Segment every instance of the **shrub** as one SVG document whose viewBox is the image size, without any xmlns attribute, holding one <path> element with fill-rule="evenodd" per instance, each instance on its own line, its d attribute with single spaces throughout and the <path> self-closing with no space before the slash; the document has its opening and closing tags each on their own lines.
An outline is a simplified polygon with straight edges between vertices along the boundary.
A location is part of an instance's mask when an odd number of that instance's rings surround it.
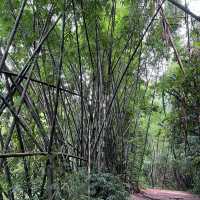
<svg viewBox="0 0 200 200">
<path fill-rule="evenodd" d="M 107 173 L 98 173 L 96 174 L 92 174 L 90 178 L 90 183 L 91 197 L 96 199 L 111 200 L 124 200 L 128 199 L 128 193 L 125 189 L 124 185 L 121 183 L 119 178 L 115 177 L 111 174 Z"/>
<path fill-rule="evenodd" d="M 68 176 L 68 180 L 67 187 L 65 186 L 67 190 L 68 195 L 64 197 L 70 200 L 80 199 L 83 200 L 89 199 L 92 200 L 127 200 L 129 196 L 129 194 L 125 189 L 125 187 L 118 177 L 116 177 L 111 174 L 107 173 L 92 173 L 89 178 L 86 172 L 80 171 L 82 172 L 77 172 L 70 176 Z M 90 195 L 88 195 L 88 188 L 90 191 Z"/>
</svg>

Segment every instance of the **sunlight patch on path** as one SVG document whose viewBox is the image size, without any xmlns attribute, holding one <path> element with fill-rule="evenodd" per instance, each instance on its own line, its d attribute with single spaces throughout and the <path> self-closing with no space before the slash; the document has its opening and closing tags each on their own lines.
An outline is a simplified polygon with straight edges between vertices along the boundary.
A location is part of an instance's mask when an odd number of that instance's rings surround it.
<svg viewBox="0 0 200 200">
<path fill-rule="evenodd" d="M 177 191 L 166 190 L 152 189 L 145 189 L 147 190 L 143 190 L 140 194 L 136 194 L 132 196 L 132 200 L 144 200 L 148 199 L 153 200 L 200 200 L 200 197 L 197 196 L 187 192 Z"/>
</svg>

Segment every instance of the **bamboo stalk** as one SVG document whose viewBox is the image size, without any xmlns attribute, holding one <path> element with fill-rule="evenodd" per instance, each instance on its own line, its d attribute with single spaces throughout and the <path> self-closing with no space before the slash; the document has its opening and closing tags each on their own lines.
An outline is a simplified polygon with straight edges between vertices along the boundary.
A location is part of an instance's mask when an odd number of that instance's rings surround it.
<svg viewBox="0 0 200 200">
<path fill-rule="evenodd" d="M 193 17 L 194 18 L 198 21 L 200 22 L 200 16 L 198 16 L 191 11 L 186 7 L 177 2 L 178 1 L 172 0 L 168 0 L 168 1 L 177 7 L 182 10 L 186 13 Z"/>
<path fill-rule="evenodd" d="M 9 158 L 24 157 L 40 156 L 48 156 L 49 154 L 55 156 L 67 156 L 69 158 L 73 158 L 81 160 L 87 162 L 87 160 L 81 157 L 76 156 L 74 155 L 70 155 L 65 153 L 59 152 L 49 152 L 51 153 L 45 152 L 21 152 L 23 153 L 19 152 L 21 153 L 0 153 L 0 158 Z"/>
</svg>

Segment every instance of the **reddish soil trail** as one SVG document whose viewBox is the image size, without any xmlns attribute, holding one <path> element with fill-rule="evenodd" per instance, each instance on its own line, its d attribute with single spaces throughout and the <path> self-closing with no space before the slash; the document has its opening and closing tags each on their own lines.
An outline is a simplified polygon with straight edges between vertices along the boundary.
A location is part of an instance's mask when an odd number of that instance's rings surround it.
<svg viewBox="0 0 200 200">
<path fill-rule="evenodd" d="M 132 200 L 200 200 L 200 197 L 197 196 L 187 192 L 177 191 L 166 190 L 152 189 L 145 189 L 147 190 L 143 190 L 141 193 L 133 195 L 132 198 L 133 196 Z"/>
</svg>

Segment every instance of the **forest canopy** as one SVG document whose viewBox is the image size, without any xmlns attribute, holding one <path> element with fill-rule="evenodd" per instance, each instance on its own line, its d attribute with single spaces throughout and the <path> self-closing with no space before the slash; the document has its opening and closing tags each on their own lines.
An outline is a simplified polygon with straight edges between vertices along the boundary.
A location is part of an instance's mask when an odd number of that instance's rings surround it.
<svg viewBox="0 0 200 200">
<path fill-rule="evenodd" d="M 200 194 L 200 65 L 200 18 L 188 8 L 187 1 L 171 0 L 14 0 L 0 0 L 0 165 L 0 199 L 16 200 L 21 199 L 65 199 L 69 200 L 82 199 L 90 199 L 123 200 L 128 199 L 131 192 L 139 192 L 142 187 L 157 187 L 170 189 L 192 191 Z"/>
</svg>

